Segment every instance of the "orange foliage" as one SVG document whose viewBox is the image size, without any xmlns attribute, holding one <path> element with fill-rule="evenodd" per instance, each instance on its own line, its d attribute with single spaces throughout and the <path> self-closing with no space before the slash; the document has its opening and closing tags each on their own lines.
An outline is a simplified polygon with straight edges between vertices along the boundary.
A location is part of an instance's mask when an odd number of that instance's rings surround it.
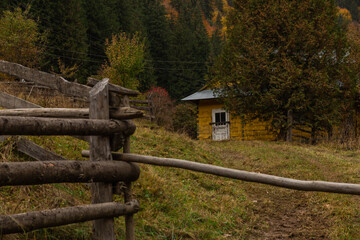
<svg viewBox="0 0 360 240">
<path fill-rule="evenodd" d="M 348 9 L 344 8 L 342 8 L 338 7 L 339 11 L 338 10 L 338 15 L 339 15 L 344 19 L 350 22 L 352 21 L 352 17 L 351 14 Z"/>
<path fill-rule="evenodd" d="M 211 25 L 204 16 L 203 14 L 202 18 L 203 24 L 209 36 L 211 36 L 214 31 L 215 31 L 216 27 Z"/>
<path fill-rule="evenodd" d="M 165 8 L 169 18 L 173 17 L 176 18 L 178 17 L 178 12 L 172 7 L 170 2 L 172 1 L 170 0 L 163 0 L 162 4 L 163 4 Z"/>
</svg>

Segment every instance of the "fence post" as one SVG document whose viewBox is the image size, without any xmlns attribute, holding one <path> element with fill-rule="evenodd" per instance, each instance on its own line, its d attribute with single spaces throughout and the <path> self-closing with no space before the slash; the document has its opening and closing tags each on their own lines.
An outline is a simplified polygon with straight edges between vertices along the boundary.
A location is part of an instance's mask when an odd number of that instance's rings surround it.
<svg viewBox="0 0 360 240">
<path fill-rule="evenodd" d="M 89 118 L 92 119 L 109 119 L 109 98 L 108 85 L 109 79 L 104 79 L 94 86 L 89 93 L 90 97 Z M 100 161 L 104 160 L 108 161 L 112 160 L 111 152 L 110 147 L 110 140 L 109 136 L 90 136 L 90 159 L 93 161 Z M 114 222 L 113 218 L 107 218 L 93 221 L 93 240 L 115 240 L 114 226 Z M 112 184 L 97 182 L 99 183 L 92 183 L 92 203 L 98 203 L 111 202 L 113 201 L 112 188 Z"/>
<path fill-rule="evenodd" d="M 133 214 L 130 214 L 125 216 L 126 236 L 126 240 L 135 240 L 135 226 Z M 124 199 L 125 203 L 131 201 L 132 199 L 131 182 L 125 182 L 124 195 Z M 126 153 L 130 153 L 130 136 L 127 136 L 125 139 L 123 148 L 123 152 Z M 129 107 L 130 105 L 128 96 L 124 96 L 122 100 L 122 106 L 125 107 Z"/>
</svg>

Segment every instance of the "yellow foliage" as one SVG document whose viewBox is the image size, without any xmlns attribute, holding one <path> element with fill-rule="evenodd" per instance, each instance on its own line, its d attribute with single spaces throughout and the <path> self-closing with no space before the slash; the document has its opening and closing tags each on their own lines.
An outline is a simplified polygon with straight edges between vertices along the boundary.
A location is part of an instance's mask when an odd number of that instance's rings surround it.
<svg viewBox="0 0 360 240">
<path fill-rule="evenodd" d="M 0 19 L 0 59 L 18 63 L 30 67 L 34 67 L 39 61 L 42 52 L 42 48 L 38 46 L 45 39 L 39 33 L 37 24 L 34 20 L 27 18 L 27 11 L 23 12 L 19 7 L 12 12 L 10 11 L 4 11 Z"/>
<path fill-rule="evenodd" d="M 338 7 L 339 11 L 338 10 L 338 15 L 342 17 L 345 20 L 350 22 L 352 21 L 352 17 L 351 14 L 348 9 L 344 8 L 342 8 Z"/>
<path fill-rule="evenodd" d="M 111 82 L 124 87 L 132 89 L 137 89 L 139 82 L 137 78 L 136 78 L 139 73 L 142 72 L 144 64 L 144 53 L 145 45 L 143 40 L 141 40 L 139 34 L 135 34 L 131 37 L 124 33 L 113 35 L 113 36 L 111 41 L 107 40 L 106 43 L 106 54 L 108 58 L 108 62 L 103 68 L 100 74 L 101 77 L 105 77 L 110 78 Z"/>
</svg>

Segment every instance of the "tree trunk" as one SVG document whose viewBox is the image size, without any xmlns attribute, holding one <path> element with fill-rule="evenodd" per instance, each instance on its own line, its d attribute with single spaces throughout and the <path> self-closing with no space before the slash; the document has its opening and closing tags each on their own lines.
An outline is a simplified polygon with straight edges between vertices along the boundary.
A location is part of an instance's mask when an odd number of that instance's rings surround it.
<svg viewBox="0 0 360 240">
<path fill-rule="evenodd" d="M 292 110 L 288 110 L 287 115 L 287 126 L 286 141 L 288 142 L 292 142 L 292 136 L 293 120 L 293 114 Z"/>
</svg>

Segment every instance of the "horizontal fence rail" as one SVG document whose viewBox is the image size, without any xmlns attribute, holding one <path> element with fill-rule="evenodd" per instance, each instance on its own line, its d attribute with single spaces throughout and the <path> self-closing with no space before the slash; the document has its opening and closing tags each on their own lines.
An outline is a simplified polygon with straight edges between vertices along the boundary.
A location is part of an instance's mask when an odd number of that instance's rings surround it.
<svg viewBox="0 0 360 240">
<path fill-rule="evenodd" d="M 89 118 L 89 108 L 17 108 L 19 109 L 14 109 L 0 110 L 0 116 L 9 116 L 28 117 L 32 117 L 55 118 Z M 110 109 L 110 118 L 120 120 L 139 118 L 143 116 L 143 112 L 133 108 L 127 107 L 122 107 L 120 108 Z"/>
<path fill-rule="evenodd" d="M 142 163 L 160 166 L 180 168 L 224 177 L 246 181 L 259 183 L 281 187 L 291 189 L 307 191 L 312 191 L 336 193 L 360 195 L 360 184 L 341 183 L 321 181 L 309 181 L 299 180 L 281 177 L 265 174 L 250 172 L 239 170 L 226 168 L 212 165 L 177 159 L 156 157 L 133 154 L 128 154 L 112 153 L 113 159 L 122 161 Z M 88 151 L 82 151 L 82 155 L 86 157 L 90 155 Z"/>
<path fill-rule="evenodd" d="M 91 87 L 80 84 L 67 81 L 63 77 L 56 75 L 40 71 L 26 67 L 16 63 L 7 62 L 7 61 L 0 60 L 0 72 L 4 73 L 29 81 L 33 82 L 36 84 L 48 87 L 57 90 L 62 93 L 66 95 L 71 96 L 82 97 L 88 99 Z"/>
<path fill-rule="evenodd" d="M 51 227 L 99 219 L 116 217 L 136 213 L 139 209 L 139 204 L 135 199 L 125 204 L 115 203 L 115 202 L 91 204 L 72 207 L 54 209 L 35 212 L 30 212 L 18 214 L 0 216 L 0 228 L 1 234 L 20 233 L 47 227 Z"/>
<path fill-rule="evenodd" d="M 112 135 L 115 133 L 122 133 L 125 135 L 129 135 L 133 134 L 136 128 L 135 124 L 130 121 L 87 119 L 72 119 L 50 118 L 21 117 L 6 116 L 0 116 L 0 134 L 3 135 Z"/>
<path fill-rule="evenodd" d="M 42 184 L 68 182 L 73 183 L 82 182 L 80 183 L 93 182 L 106 182 L 111 183 L 121 181 L 135 181 L 139 178 L 140 170 L 137 165 L 124 162 L 112 161 L 87 161 L 57 160 L 55 161 L 31 162 L 6 162 L 0 163 L 0 186 L 27 185 Z"/>
</svg>

